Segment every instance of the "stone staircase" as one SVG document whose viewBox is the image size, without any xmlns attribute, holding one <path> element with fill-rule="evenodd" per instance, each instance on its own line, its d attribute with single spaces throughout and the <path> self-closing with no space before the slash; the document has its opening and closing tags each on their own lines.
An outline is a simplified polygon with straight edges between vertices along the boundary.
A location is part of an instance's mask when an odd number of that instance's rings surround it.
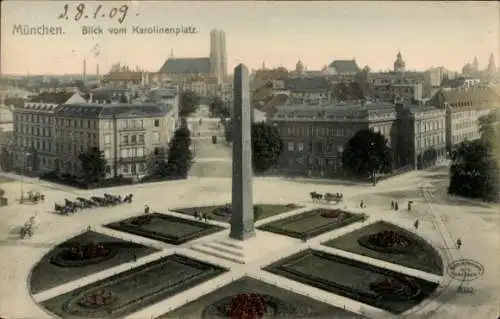
<svg viewBox="0 0 500 319">
<path fill-rule="evenodd" d="M 190 247 L 192 250 L 212 256 L 236 263 L 245 264 L 247 261 L 245 257 L 244 247 L 240 246 L 237 244 L 224 240 L 214 240 L 207 243 L 197 243 Z"/>
</svg>

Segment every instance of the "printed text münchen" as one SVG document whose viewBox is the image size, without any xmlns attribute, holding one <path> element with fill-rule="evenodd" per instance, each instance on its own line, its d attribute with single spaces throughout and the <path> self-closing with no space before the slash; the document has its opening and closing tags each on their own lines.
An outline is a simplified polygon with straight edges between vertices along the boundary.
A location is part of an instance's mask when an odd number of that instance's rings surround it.
<svg viewBox="0 0 500 319">
<path fill-rule="evenodd" d="M 13 26 L 12 35 L 38 35 L 42 36 L 45 35 L 60 35 L 64 34 L 64 29 L 60 26 L 48 26 L 44 24 L 40 25 L 15 24 Z"/>
</svg>

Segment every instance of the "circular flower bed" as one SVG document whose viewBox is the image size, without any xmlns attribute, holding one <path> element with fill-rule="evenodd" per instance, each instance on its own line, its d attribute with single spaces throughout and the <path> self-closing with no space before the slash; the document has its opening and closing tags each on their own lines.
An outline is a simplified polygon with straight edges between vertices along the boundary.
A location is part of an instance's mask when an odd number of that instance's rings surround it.
<svg viewBox="0 0 500 319">
<path fill-rule="evenodd" d="M 102 291 L 93 292 L 89 293 L 82 298 L 78 302 L 79 305 L 85 308 L 89 308 L 93 309 L 105 307 L 110 305 L 116 302 L 117 300 L 116 296 L 112 292 L 108 290 L 100 290 Z"/>
<path fill-rule="evenodd" d="M 370 289 L 375 292 L 382 297 L 393 299 L 402 300 L 410 300 L 415 298 L 422 292 L 418 285 L 414 282 L 410 280 L 402 279 L 387 278 L 376 282 L 370 283 Z"/>
<path fill-rule="evenodd" d="M 91 242 L 86 244 L 79 244 L 72 247 L 68 249 L 62 251 L 52 258 L 51 263 L 59 266 L 66 267 L 76 267 L 83 266 L 100 262 L 111 258 L 116 255 L 117 251 L 109 248 L 100 243 Z"/>
<path fill-rule="evenodd" d="M 277 317 L 280 311 L 284 309 L 283 303 L 278 299 L 270 296 L 256 293 L 244 293 L 236 295 L 230 296 L 221 299 L 207 307 L 203 313 L 203 318 L 207 319 L 218 318 L 241 319 L 250 319 L 273 318 Z"/>
<path fill-rule="evenodd" d="M 343 216 L 343 212 L 342 211 L 337 209 L 333 210 L 328 210 L 324 209 L 326 210 L 321 210 L 320 216 L 324 217 L 325 218 L 330 218 L 337 219 L 342 217 Z"/>
<path fill-rule="evenodd" d="M 369 249 L 389 253 L 402 253 L 404 254 L 412 252 L 414 246 L 412 240 L 400 232 L 391 230 L 385 230 L 380 232 L 362 237 L 358 239 L 358 243 L 363 246 Z"/>
</svg>

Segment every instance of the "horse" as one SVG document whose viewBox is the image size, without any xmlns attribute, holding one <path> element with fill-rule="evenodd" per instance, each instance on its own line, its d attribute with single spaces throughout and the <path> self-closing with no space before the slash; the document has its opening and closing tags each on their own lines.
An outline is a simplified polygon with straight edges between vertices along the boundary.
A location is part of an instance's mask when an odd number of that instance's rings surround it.
<svg viewBox="0 0 500 319">
<path fill-rule="evenodd" d="M 323 194 L 319 193 L 318 193 L 314 191 L 310 193 L 311 199 L 314 201 L 319 201 L 323 198 Z"/>
</svg>

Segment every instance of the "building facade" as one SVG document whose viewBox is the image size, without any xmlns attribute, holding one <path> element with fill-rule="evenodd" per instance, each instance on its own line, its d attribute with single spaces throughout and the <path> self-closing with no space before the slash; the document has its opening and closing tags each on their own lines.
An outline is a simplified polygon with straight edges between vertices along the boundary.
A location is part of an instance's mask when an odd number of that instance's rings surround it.
<svg viewBox="0 0 500 319">
<path fill-rule="evenodd" d="M 53 169 L 56 157 L 56 151 L 54 139 L 56 130 L 55 127 L 54 115 L 58 108 L 58 104 L 42 103 L 25 103 L 24 106 L 20 106 L 13 109 L 13 148 L 11 153 L 13 158 L 13 163 L 15 168 L 28 171 L 49 171 Z"/>
<path fill-rule="evenodd" d="M 159 100 L 154 103 L 107 103 L 101 100 L 97 103 L 48 104 L 34 103 L 27 103 L 22 107 L 14 108 L 14 121 L 12 155 L 15 168 L 38 172 L 56 171 L 60 173 L 79 176 L 82 172 L 79 155 L 92 147 L 97 147 L 102 151 L 107 162 L 106 177 L 121 176 L 139 178 L 149 173 L 165 157 L 168 144 L 178 126 L 178 99 L 171 99 L 172 95 L 177 96 L 177 91 L 161 95 Z"/>
<path fill-rule="evenodd" d="M 480 137 L 480 128 L 478 119 L 492 112 L 500 107 L 500 99 L 492 87 L 488 86 L 474 86 L 476 87 L 449 89 L 442 89 L 438 92 L 430 103 L 446 111 L 446 137 L 447 151 L 451 151 L 456 145 L 466 140 L 474 140 Z"/>
<path fill-rule="evenodd" d="M 277 173 L 315 177 L 331 177 L 343 175 L 341 156 L 346 144 L 355 133 L 363 128 L 381 132 L 387 139 L 390 145 L 394 142 L 393 127 L 396 114 L 394 105 L 380 103 L 375 105 L 348 104 L 327 106 L 307 105 L 289 105 L 282 107 L 278 107 L 276 113 L 267 120 L 277 128 L 284 142 L 284 150 L 274 170 Z"/>
<path fill-rule="evenodd" d="M 165 149 L 173 134 L 173 129 L 176 125 L 175 117 L 169 108 L 158 104 L 82 104 L 80 105 L 61 105 L 55 113 L 56 134 L 55 138 L 57 159 L 54 164 L 54 170 L 64 173 L 77 176 L 81 174 L 81 162 L 77 156 L 92 147 L 97 147 L 103 152 L 106 163 L 106 177 L 122 176 L 139 178 L 146 175 L 165 153 Z"/>
<path fill-rule="evenodd" d="M 418 105 L 406 105 L 400 104 L 396 105 L 397 117 L 396 123 L 397 133 L 396 131 L 397 138 L 394 146 L 395 150 L 395 161 L 397 167 L 402 167 L 409 166 L 420 169 L 432 166 L 447 159 L 446 144 L 446 135 L 445 110 L 433 107 Z"/>
</svg>

